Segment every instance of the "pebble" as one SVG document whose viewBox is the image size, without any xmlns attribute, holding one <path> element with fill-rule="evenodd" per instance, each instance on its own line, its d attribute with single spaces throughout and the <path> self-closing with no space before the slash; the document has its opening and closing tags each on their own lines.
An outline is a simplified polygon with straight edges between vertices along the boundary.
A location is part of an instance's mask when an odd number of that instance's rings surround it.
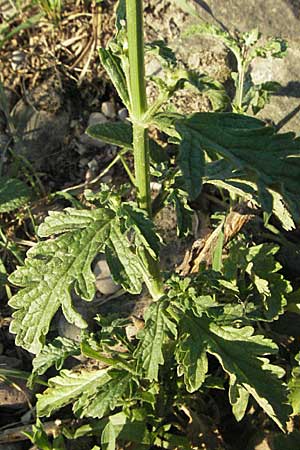
<svg viewBox="0 0 300 450">
<path fill-rule="evenodd" d="M 97 125 L 95 124 L 101 123 L 105 123 L 108 121 L 104 114 L 103 114 L 99 112 L 95 112 L 90 114 L 88 122 L 88 126 Z"/>
<path fill-rule="evenodd" d="M 105 175 L 105 176 L 101 178 L 101 183 L 108 184 L 110 184 L 112 181 L 112 176 L 110 175 Z"/>
<path fill-rule="evenodd" d="M 81 143 L 77 141 L 76 142 L 75 147 L 75 151 L 81 156 L 85 154 L 86 152 L 87 154 L 87 150 L 86 146 Z"/>
<path fill-rule="evenodd" d="M 79 139 L 81 144 L 82 144 L 98 148 L 99 149 L 103 148 L 106 144 L 106 143 L 100 140 L 90 137 L 85 133 L 81 135 Z M 105 116 L 105 115 L 99 112 L 93 112 L 95 113 L 91 113 L 88 122 L 88 127 L 92 126 L 93 125 L 106 123 L 108 120 Z"/>
<path fill-rule="evenodd" d="M 95 174 L 93 170 L 89 169 L 88 169 L 85 174 L 85 181 L 86 183 L 90 183 L 95 177 Z"/>
<path fill-rule="evenodd" d="M 94 270 L 94 274 L 96 278 L 95 282 L 96 288 L 101 294 L 107 295 L 111 295 L 117 292 L 121 287 L 113 281 L 109 267 L 107 263 L 104 255 L 103 254 L 96 264 Z"/>
<path fill-rule="evenodd" d="M 70 339 L 74 341 L 79 342 L 81 341 L 81 329 L 75 325 L 68 322 L 63 315 L 61 315 L 58 322 L 58 331 L 60 336 Z"/>
<path fill-rule="evenodd" d="M 108 102 L 103 102 L 101 106 L 101 112 L 108 118 L 112 119 L 116 117 L 116 112 L 114 104 L 112 102 L 106 101 Z"/>
<path fill-rule="evenodd" d="M 118 111 L 118 118 L 123 121 L 127 119 L 129 115 L 128 112 L 129 111 L 125 108 L 123 108 Z"/>
<path fill-rule="evenodd" d="M 81 158 L 79 161 L 80 168 L 81 167 L 86 167 L 88 165 L 89 161 L 89 159 L 87 158 Z"/>
<path fill-rule="evenodd" d="M 23 52 L 19 50 L 16 50 L 12 52 L 11 65 L 13 70 L 15 71 L 19 69 L 23 66 L 24 63 L 26 58 L 26 54 Z"/>
<path fill-rule="evenodd" d="M 89 161 L 87 165 L 88 165 L 89 169 L 96 172 L 98 169 L 98 162 L 94 157 L 93 159 Z"/>
<path fill-rule="evenodd" d="M 154 58 L 147 62 L 146 65 L 145 70 L 146 76 L 157 76 L 161 71 L 162 73 L 162 66 L 159 60 L 155 58 Z"/>
</svg>

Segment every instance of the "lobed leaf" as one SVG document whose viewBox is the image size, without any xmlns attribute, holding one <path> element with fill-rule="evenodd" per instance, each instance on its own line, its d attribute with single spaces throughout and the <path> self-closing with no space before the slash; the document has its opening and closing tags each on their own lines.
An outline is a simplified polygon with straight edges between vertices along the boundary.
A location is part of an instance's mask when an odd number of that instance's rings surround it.
<svg viewBox="0 0 300 450">
<path fill-rule="evenodd" d="M 134 231 L 134 235 L 137 247 L 142 244 L 148 251 L 151 256 L 156 259 L 158 258 L 160 250 L 160 240 L 159 236 L 155 231 L 153 222 L 149 218 L 146 212 L 137 207 L 133 202 L 129 203 L 124 203 L 122 204 L 118 213 L 121 217 L 125 219 L 125 225 L 126 229 Z"/>
<path fill-rule="evenodd" d="M 86 395 L 86 392 L 82 395 L 74 405 L 73 410 L 76 415 L 80 417 L 86 417 L 101 418 L 110 410 L 112 412 L 121 401 L 126 391 L 128 391 L 129 382 L 131 379 L 131 375 L 126 374 L 122 371 L 116 372 L 111 371 L 109 375 L 113 378 L 99 387 L 94 395 Z"/>
<path fill-rule="evenodd" d="M 279 247 L 273 244 L 264 244 L 248 247 L 243 246 L 239 241 L 231 245 L 230 250 L 229 257 L 224 260 L 223 269 L 225 279 L 239 287 L 240 292 L 244 291 L 244 296 L 248 297 L 248 305 L 252 304 L 253 310 L 248 313 L 248 317 L 257 320 L 265 320 L 270 321 L 275 319 L 284 312 L 284 308 L 287 303 L 287 297 L 292 289 L 290 283 L 279 272 L 281 266 L 274 257 L 278 251 Z M 244 273 L 248 275 L 250 280 L 246 289 L 245 285 Z"/>
<path fill-rule="evenodd" d="M 59 376 L 49 379 L 49 387 L 42 394 L 37 394 L 37 413 L 39 417 L 45 416 L 49 417 L 54 411 L 73 402 L 74 411 L 78 408 L 78 404 L 81 405 L 86 401 L 88 404 L 88 399 L 95 397 L 97 390 L 108 383 L 111 379 L 108 368 L 95 370 L 83 369 L 79 371 L 63 370 L 61 371 Z"/>
<path fill-rule="evenodd" d="M 33 368 L 32 375 L 43 375 L 48 369 L 54 365 L 57 370 L 61 369 L 65 360 L 69 356 L 76 355 L 80 355 L 80 350 L 79 345 L 72 340 L 62 337 L 58 337 L 50 343 L 44 346 L 42 350 L 33 360 Z"/>
<path fill-rule="evenodd" d="M 122 101 L 126 107 L 130 110 L 130 101 L 129 94 L 127 88 L 126 78 L 122 68 L 121 61 L 113 52 L 109 49 L 100 48 L 99 50 L 100 60 L 114 85 Z"/>
<path fill-rule="evenodd" d="M 260 120 L 243 115 L 228 113 L 197 113 L 177 121 L 176 128 L 181 137 L 179 164 L 186 179 L 186 187 L 192 199 L 195 199 L 201 190 L 201 182 L 204 172 L 204 151 L 213 159 L 222 158 L 229 165 L 228 169 L 239 171 L 239 178 L 254 183 L 258 192 L 258 200 L 263 204 L 265 193 L 269 190 L 275 191 L 281 195 L 281 199 L 291 212 L 295 220 L 300 220 L 300 209 L 297 200 L 300 169 L 300 139 L 294 137 L 294 133 L 276 134 L 272 128 L 266 126 Z M 274 201 L 270 193 L 269 200 L 273 206 Z"/>
<path fill-rule="evenodd" d="M 166 311 L 166 306 L 164 300 L 160 300 L 153 303 L 149 306 L 144 316 L 145 322 L 145 328 L 138 336 L 140 341 L 134 355 L 137 359 L 139 368 L 145 370 L 145 377 L 150 380 L 157 380 L 158 378 L 159 365 L 164 364 L 163 346 L 170 334 L 176 336 L 177 332 L 175 323 L 171 320 Z"/>
<path fill-rule="evenodd" d="M 129 149 L 133 150 L 133 136 L 132 125 L 128 122 L 109 122 L 111 123 L 97 124 L 93 125 L 88 128 L 86 132 L 89 136 L 100 140 L 110 144 L 116 145 L 120 147 Z M 153 139 L 149 139 L 149 149 L 151 158 L 157 163 L 167 161 L 168 157 L 164 149 L 157 144 Z"/>
<path fill-rule="evenodd" d="M 52 212 L 39 229 L 40 236 L 46 236 L 65 233 L 55 238 L 39 243 L 28 252 L 24 266 L 19 267 L 8 279 L 12 283 L 23 288 L 11 298 L 9 304 L 14 310 L 10 331 L 16 335 L 16 344 L 22 346 L 32 353 L 39 353 L 42 347 L 52 319 L 60 305 L 67 320 L 82 328 L 86 326 L 85 322 L 72 306 L 71 291 L 74 287 L 76 293 L 88 301 L 92 300 L 95 292 L 94 276 L 91 270 L 91 262 L 104 246 L 108 238 L 110 230 L 110 224 L 114 215 L 111 211 L 102 209 L 87 211 L 68 208 L 63 212 Z"/>
<path fill-rule="evenodd" d="M 107 243 L 106 250 L 107 261 L 112 272 L 113 277 L 115 281 L 123 286 L 129 292 L 133 294 L 139 294 L 142 289 L 142 272 L 138 258 L 132 250 L 130 243 L 125 235 L 121 231 L 119 224 L 117 222 L 112 225 L 110 233 L 110 238 Z"/>
<path fill-rule="evenodd" d="M 206 353 L 210 353 L 216 357 L 229 377 L 229 399 L 233 407 L 233 412 L 239 421 L 244 415 L 250 394 L 281 429 L 284 429 L 290 410 L 287 404 L 287 395 L 285 386 L 279 379 L 283 374 L 282 369 L 269 363 L 265 355 L 277 352 L 277 347 L 273 342 L 261 336 L 253 336 L 253 327 L 246 327 L 238 329 L 231 327 L 218 325 L 206 317 L 197 318 L 186 314 L 179 326 L 179 340 L 175 355 L 179 365 L 179 373 L 184 375 L 184 379 L 188 390 L 192 392 L 198 389 L 204 381 L 208 366 Z"/>
</svg>

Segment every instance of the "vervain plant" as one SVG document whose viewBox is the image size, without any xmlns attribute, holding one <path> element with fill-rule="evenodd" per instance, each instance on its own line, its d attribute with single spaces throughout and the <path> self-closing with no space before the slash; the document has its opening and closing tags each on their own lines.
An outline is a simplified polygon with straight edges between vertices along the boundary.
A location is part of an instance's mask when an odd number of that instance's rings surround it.
<svg viewBox="0 0 300 450">
<path fill-rule="evenodd" d="M 9 278 L 10 282 L 21 289 L 8 302 L 14 310 L 10 331 L 16 335 L 16 343 L 35 355 L 31 382 L 54 365 L 60 373 L 49 381 L 49 387 L 38 396 L 37 413 L 39 417 L 51 415 L 54 411 L 71 403 L 75 416 L 96 419 L 74 432 L 73 439 L 87 432 L 101 436 L 101 449 L 115 449 L 117 442 L 132 442 L 134 448 L 148 449 L 155 445 L 164 448 L 191 449 L 191 443 L 174 418 L 181 410 L 187 410 L 193 401 L 195 393 L 208 393 L 210 388 L 228 389 L 228 397 L 236 420 L 242 420 L 251 397 L 283 431 L 290 412 L 283 369 L 271 360 L 278 350 L 276 344 L 257 329 L 257 322 L 271 322 L 284 312 L 291 290 L 290 284 L 279 272 L 281 265 L 275 260 L 278 247 L 271 244 L 250 245 L 244 240 L 232 243 L 226 258 L 222 258 L 223 239 L 218 239 L 211 269 L 201 267 L 197 274 L 185 277 L 163 272 L 159 260 L 160 240 L 151 217 L 167 202 L 176 206 L 179 233 L 182 237 L 188 233 L 191 220 L 191 209 L 187 200 L 195 201 L 201 193 L 203 184 L 215 185 L 234 193 L 239 200 L 250 200 L 254 206 L 275 215 L 285 229 L 290 230 L 300 218 L 298 187 L 300 163 L 300 141 L 291 134 L 275 134 L 274 130 L 255 118 L 232 113 L 197 113 L 187 116 L 168 111 L 168 100 L 182 84 L 191 81 L 185 71 L 178 70 L 172 52 L 162 43 L 155 43 L 157 54 L 164 62 L 165 73 L 153 80 L 159 88 L 158 98 L 151 104 L 147 103 L 144 70 L 143 5 L 142 0 L 121 0 L 117 12 L 116 35 L 107 48 L 100 50 L 100 58 L 130 116 L 130 121 L 95 125 L 88 130 L 89 135 L 121 147 L 121 156 L 126 151 L 133 153 L 135 173 L 130 175 L 136 195 L 136 201 L 128 200 L 128 188 L 112 189 L 103 184 L 98 192 L 85 192 L 90 209 L 67 208 L 62 212 L 51 212 L 38 231 L 41 241 L 28 251 L 26 261 Z M 99 252 L 105 253 L 113 278 L 129 294 L 140 295 L 144 282 L 153 301 L 145 312 L 140 331 L 133 337 L 126 334 L 128 319 L 113 315 L 97 317 L 98 331 L 92 334 L 83 318 L 71 302 L 74 293 L 87 302 L 94 298 L 95 290 L 92 263 Z M 85 330 L 80 344 L 64 338 L 49 340 L 47 336 L 52 319 L 60 307 L 68 321 Z M 84 366 L 69 370 L 62 369 L 65 358 L 79 353 L 98 362 L 98 368 L 93 370 Z M 166 135 L 173 145 L 170 154 L 149 137 L 148 127 L 155 127 Z M 152 203 L 150 192 L 150 175 L 161 183 L 161 192 Z M 225 377 L 211 377 L 219 373 L 210 366 L 222 368 Z"/>
<path fill-rule="evenodd" d="M 192 16 L 197 19 L 197 23 L 186 27 L 183 33 L 184 37 L 199 35 L 210 36 L 222 42 L 231 52 L 235 60 L 236 68 L 237 72 L 232 72 L 231 74 L 235 87 L 235 94 L 232 103 L 232 108 L 234 112 L 242 113 L 247 111 L 251 107 L 253 114 L 257 114 L 270 100 L 270 96 L 275 93 L 280 88 L 280 84 L 275 81 L 269 80 L 256 85 L 253 81 L 250 68 L 251 64 L 255 58 L 283 58 L 287 50 L 287 44 L 282 38 L 276 38 L 262 39 L 262 35 L 257 28 L 245 33 L 238 32 L 230 33 L 219 20 L 217 26 L 203 21 L 196 8 L 186 0 L 174 0 L 178 5 Z M 216 20 L 211 11 L 207 10 L 214 19 Z"/>
<path fill-rule="evenodd" d="M 254 29 L 249 32 L 236 34 L 234 37 L 228 32 L 214 25 L 205 22 L 198 25 L 193 25 L 187 28 L 184 33 L 185 36 L 200 34 L 210 36 L 220 40 L 233 54 L 236 62 L 237 72 L 232 72 L 232 77 L 235 85 L 236 91 L 232 106 L 234 111 L 239 113 L 246 112 L 251 105 L 253 114 L 258 113 L 270 99 L 270 95 L 275 93 L 280 88 L 280 84 L 274 81 L 268 81 L 257 85 L 253 83 L 252 77 L 249 68 L 253 60 L 258 57 L 265 58 L 270 57 L 277 58 L 281 58 L 285 55 L 287 47 L 285 41 L 279 38 L 273 38 L 262 43 L 260 42 L 261 34 L 258 29 Z"/>
</svg>

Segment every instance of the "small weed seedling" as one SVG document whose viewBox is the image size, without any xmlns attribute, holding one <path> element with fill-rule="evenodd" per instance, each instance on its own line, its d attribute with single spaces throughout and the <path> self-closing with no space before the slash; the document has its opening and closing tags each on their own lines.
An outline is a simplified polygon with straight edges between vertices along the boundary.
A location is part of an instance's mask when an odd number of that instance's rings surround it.
<svg viewBox="0 0 300 450">
<path fill-rule="evenodd" d="M 273 244 L 250 245 L 244 238 L 230 244 L 226 258 L 221 257 L 226 234 L 221 229 L 213 253 L 213 266 L 184 277 L 174 273 L 163 273 L 159 258 L 161 241 L 151 217 L 165 204 L 174 204 L 178 220 L 178 234 L 182 237 L 188 233 L 191 221 L 190 204 L 198 198 L 205 183 L 231 192 L 241 202 L 251 200 L 253 206 L 269 215 L 273 214 L 286 230 L 292 229 L 299 220 L 300 141 L 291 133 L 277 134 L 258 119 L 235 113 L 196 113 L 185 116 L 168 111 L 167 102 L 174 92 L 190 79 L 185 71 L 179 69 L 173 54 L 162 42 L 146 46 L 147 51 L 154 51 L 163 61 L 164 75 L 154 78 L 160 92 L 152 105 L 147 102 L 144 69 L 143 4 L 141 0 L 121 0 L 117 9 L 116 35 L 107 48 L 100 50 L 100 59 L 129 113 L 130 121 L 94 125 L 88 131 L 89 135 L 120 147 L 120 156 L 131 151 L 134 161 L 134 173 L 130 177 L 137 200 L 131 202 L 127 188 L 113 189 L 103 184 L 98 192 L 85 192 L 90 209 L 67 208 L 62 212 L 51 212 L 37 230 L 42 239 L 28 251 L 26 261 L 8 279 L 21 289 L 8 302 L 14 310 L 11 332 L 16 334 L 16 343 L 35 355 L 31 382 L 54 365 L 59 373 L 48 381 L 48 388 L 38 396 L 37 415 L 42 418 L 71 403 L 76 417 L 92 419 L 90 424 L 78 428 L 73 435 L 74 440 L 86 433 L 100 435 L 101 449 L 115 450 L 117 443 L 132 443 L 133 448 L 149 449 L 155 446 L 172 449 L 190 449 L 192 444 L 184 426 L 200 397 L 213 389 L 226 389 L 233 413 L 238 421 L 244 417 L 249 401 L 255 400 L 261 409 L 284 431 L 291 410 L 288 401 L 283 369 L 274 362 L 278 348 L 270 338 L 264 335 L 264 324 L 278 318 L 284 311 L 292 287 L 279 271 L 281 267 L 275 258 L 279 247 Z M 127 337 L 126 330 L 127 320 L 118 316 L 97 317 L 98 331 L 92 334 L 71 301 L 74 293 L 89 303 L 95 296 L 95 281 L 91 266 L 99 252 L 105 253 L 114 280 L 130 295 L 140 295 L 144 284 L 153 300 L 144 315 L 142 326 L 135 336 Z M 53 317 L 60 308 L 68 321 L 87 331 L 80 344 L 60 337 L 51 340 L 47 337 Z M 250 60 L 243 60 L 238 48 L 236 56 L 242 66 L 238 76 L 236 110 L 243 111 L 246 99 L 243 78 Z M 98 362 L 97 368 L 83 367 L 68 370 L 63 369 L 64 359 L 79 353 Z M 165 133 L 173 147 L 170 154 L 148 136 L 150 127 Z M 153 203 L 150 194 L 150 177 L 160 183 L 161 191 Z M 256 34 L 248 36 L 247 46 L 257 39 Z"/>
</svg>

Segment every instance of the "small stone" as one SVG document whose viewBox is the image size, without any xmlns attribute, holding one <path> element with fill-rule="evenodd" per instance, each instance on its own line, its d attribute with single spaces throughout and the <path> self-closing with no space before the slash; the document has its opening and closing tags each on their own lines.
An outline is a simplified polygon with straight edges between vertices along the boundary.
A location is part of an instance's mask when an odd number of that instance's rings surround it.
<svg viewBox="0 0 300 450">
<path fill-rule="evenodd" d="M 11 64 L 12 68 L 14 71 L 20 69 L 23 65 L 25 63 L 26 55 L 25 53 L 19 50 L 16 50 L 12 52 Z"/>
<path fill-rule="evenodd" d="M 81 167 L 86 167 L 88 165 L 89 161 L 89 159 L 87 158 L 81 158 L 79 161 L 80 168 Z"/>
<path fill-rule="evenodd" d="M 150 189 L 155 192 L 157 192 L 161 190 L 162 186 L 162 184 L 157 182 L 150 182 Z"/>
<path fill-rule="evenodd" d="M 95 172 L 96 171 L 98 170 L 98 163 L 96 159 L 94 158 L 88 162 L 88 165 L 89 169 L 90 169 Z"/>
<path fill-rule="evenodd" d="M 117 292 L 121 287 L 113 281 L 109 267 L 107 263 L 104 255 L 103 254 L 96 264 L 94 270 L 94 274 L 96 278 L 95 282 L 96 288 L 99 292 L 105 295 L 111 295 Z"/>
<path fill-rule="evenodd" d="M 100 140 L 90 137 L 85 133 L 81 135 L 79 139 L 81 144 L 87 145 L 93 147 L 99 148 L 99 149 L 103 148 L 106 144 L 106 143 Z M 96 113 L 91 113 L 88 122 L 88 127 L 92 126 L 93 125 L 106 123 L 108 121 L 106 117 L 101 113 L 99 112 L 94 112 Z"/>
<path fill-rule="evenodd" d="M 114 104 L 111 102 L 103 102 L 101 106 L 101 111 L 106 117 L 111 119 L 115 118 L 116 114 L 116 112 Z"/>
<path fill-rule="evenodd" d="M 88 126 L 90 126 L 103 123 L 102 124 L 107 122 L 107 118 L 102 113 L 98 112 L 93 112 L 95 113 L 91 113 L 88 122 Z"/>
<path fill-rule="evenodd" d="M 129 114 L 128 115 L 128 110 L 125 108 L 123 108 L 119 110 L 118 113 L 118 118 L 123 121 L 127 119 Z"/>
<path fill-rule="evenodd" d="M 75 147 L 75 151 L 81 156 L 85 154 L 87 151 L 87 150 L 86 146 L 81 143 L 77 141 L 76 142 Z"/>
<path fill-rule="evenodd" d="M 105 175 L 105 176 L 101 178 L 101 183 L 108 184 L 110 184 L 112 181 L 112 176 L 110 175 Z"/>
<path fill-rule="evenodd" d="M 88 169 L 85 174 L 85 182 L 90 183 L 95 177 L 94 172 L 90 169 Z"/>
</svg>

